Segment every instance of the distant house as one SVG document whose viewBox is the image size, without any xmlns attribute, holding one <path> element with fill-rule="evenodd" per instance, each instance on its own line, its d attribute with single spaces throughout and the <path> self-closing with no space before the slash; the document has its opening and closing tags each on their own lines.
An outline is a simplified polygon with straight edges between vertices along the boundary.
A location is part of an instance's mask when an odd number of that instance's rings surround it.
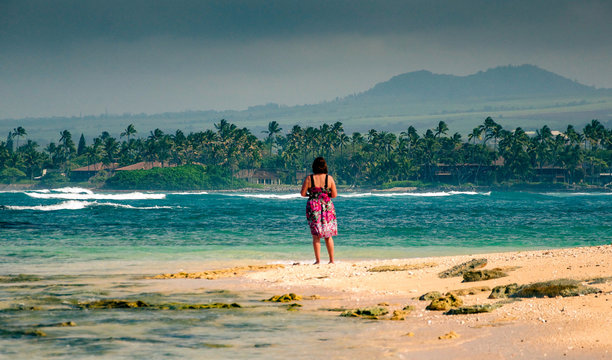
<svg viewBox="0 0 612 360">
<path fill-rule="evenodd" d="M 565 168 L 561 167 L 551 166 L 545 166 L 541 168 L 535 168 L 535 174 L 540 181 L 549 182 L 565 182 L 567 172 Z"/>
<path fill-rule="evenodd" d="M 116 170 L 114 171 L 124 171 L 145 170 L 149 170 L 153 168 L 168 167 L 173 167 L 177 166 L 174 164 L 170 164 L 166 162 L 162 163 L 158 161 L 153 161 L 155 162 L 140 162 L 130 165 L 114 169 Z"/>
<path fill-rule="evenodd" d="M 281 180 L 277 173 L 272 171 L 263 170 L 257 169 L 241 169 L 235 176 L 236 178 L 243 179 L 250 183 L 257 184 L 274 184 L 281 185 Z"/>
<path fill-rule="evenodd" d="M 118 167 L 118 163 L 104 164 L 100 162 L 75 169 L 71 170 L 70 177 L 72 181 L 82 182 L 88 180 L 99 172 L 104 170 L 105 171 L 113 171 Z"/>
</svg>

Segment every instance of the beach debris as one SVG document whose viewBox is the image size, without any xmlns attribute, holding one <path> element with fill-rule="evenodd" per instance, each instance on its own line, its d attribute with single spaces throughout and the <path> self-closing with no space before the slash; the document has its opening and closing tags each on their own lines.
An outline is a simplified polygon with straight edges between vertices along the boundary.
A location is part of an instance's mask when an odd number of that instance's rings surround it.
<svg viewBox="0 0 612 360">
<path fill-rule="evenodd" d="M 452 290 L 451 292 L 454 293 L 459 296 L 474 295 L 476 295 L 482 292 L 492 291 L 491 290 L 491 288 L 487 286 L 476 286 L 478 287 L 474 287 L 463 289 Z"/>
<path fill-rule="evenodd" d="M 371 307 L 361 308 L 344 311 L 340 316 L 345 317 L 358 317 L 372 319 L 377 319 L 381 316 L 385 315 L 389 313 L 388 309 L 384 307 L 373 306 Z"/>
<path fill-rule="evenodd" d="M 438 339 L 442 340 L 447 339 L 452 339 L 459 338 L 460 336 L 460 335 L 453 331 L 450 331 L 450 332 L 444 335 L 439 336 Z"/>
<path fill-rule="evenodd" d="M 304 297 L 304 300 L 319 300 L 323 298 L 319 295 L 314 294 L 307 297 Z"/>
<path fill-rule="evenodd" d="M 559 296 L 566 297 L 586 295 L 600 292 L 601 290 L 596 288 L 583 285 L 578 280 L 566 279 L 559 279 L 550 281 L 534 283 L 528 285 L 524 285 L 519 288 L 516 293 L 512 294 L 511 297 L 525 298 L 536 297 L 540 298 L 545 297 L 555 297 Z"/>
<path fill-rule="evenodd" d="M 387 302 L 382 302 L 377 305 L 379 306 L 389 306 L 391 305 Z"/>
<path fill-rule="evenodd" d="M 455 266 L 438 274 L 439 278 L 446 278 L 457 277 L 462 276 L 465 272 L 485 267 L 487 264 L 487 259 L 483 258 L 481 259 L 473 259 L 469 261 Z"/>
<path fill-rule="evenodd" d="M 415 335 L 415 333 L 413 332 L 409 332 L 407 333 L 403 336 L 414 337 Z"/>
<path fill-rule="evenodd" d="M 177 279 L 181 278 L 196 279 L 205 279 L 212 280 L 222 278 L 239 276 L 247 272 L 256 271 L 260 271 L 283 268 L 286 266 L 279 264 L 270 264 L 268 265 L 251 265 L 231 268 L 189 273 L 187 272 L 170 273 L 157 275 L 152 277 L 147 277 L 147 279 Z"/>
<path fill-rule="evenodd" d="M 23 274 L 19 274 L 15 275 L 1 275 L 0 278 L 0 283 L 10 283 L 29 282 L 33 282 L 40 281 L 43 279 L 40 277 L 35 275 Z"/>
<path fill-rule="evenodd" d="M 275 295 L 267 299 L 261 301 L 268 302 L 287 302 L 298 301 L 302 300 L 302 296 L 297 295 L 294 293 L 288 293 L 290 294 L 279 295 Z"/>
<path fill-rule="evenodd" d="M 440 292 L 436 291 L 431 291 L 433 292 L 428 292 L 424 294 L 419 297 L 419 300 L 424 301 L 429 301 L 442 297 L 442 295 Z"/>
<path fill-rule="evenodd" d="M 82 303 L 78 303 L 77 307 L 84 309 L 129 309 L 144 308 L 156 310 L 174 310 L 205 309 L 226 309 L 241 308 L 242 306 L 236 303 L 220 303 L 198 304 L 176 303 L 153 304 L 149 304 L 139 300 L 134 301 L 113 299 L 104 299 L 95 301 Z"/>
<path fill-rule="evenodd" d="M 369 272 L 378 272 L 401 271 L 418 270 L 420 269 L 439 266 L 434 262 L 427 262 L 425 263 L 412 264 L 398 265 L 386 265 L 374 267 L 367 270 Z"/>
<path fill-rule="evenodd" d="M 427 310 L 440 311 L 447 311 L 455 307 L 459 307 L 463 305 L 463 300 L 454 293 L 450 292 L 445 295 L 436 299 L 432 300 L 432 301 L 426 308 Z"/>
<path fill-rule="evenodd" d="M 502 306 L 502 304 L 481 304 L 479 305 L 463 306 L 453 309 L 448 310 L 444 315 L 452 315 L 469 314 L 486 313 L 491 312 L 496 309 Z"/>
<path fill-rule="evenodd" d="M 468 271 L 463 274 L 463 282 L 470 282 L 481 281 L 499 278 L 508 276 L 508 274 L 504 272 L 499 268 L 496 268 L 488 270 L 480 270 Z"/>
<path fill-rule="evenodd" d="M 512 284 L 503 285 L 494 287 L 491 293 L 488 298 L 491 299 L 496 299 L 507 298 L 512 295 L 518 291 L 519 287 L 516 283 L 512 283 Z"/>
</svg>

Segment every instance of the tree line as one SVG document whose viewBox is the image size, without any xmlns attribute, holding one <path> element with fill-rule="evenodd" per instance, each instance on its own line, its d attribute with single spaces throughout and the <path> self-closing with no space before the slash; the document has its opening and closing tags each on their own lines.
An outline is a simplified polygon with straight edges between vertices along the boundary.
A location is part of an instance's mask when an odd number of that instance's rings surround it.
<svg viewBox="0 0 612 360">
<path fill-rule="evenodd" d="M 505 129 L 488 116 L 482 123 L 464 138 L 460 133 L 451 133 L 444 120 L 420 135 L 412 125 L 399 134 L 372 129 L 365 133 L 355 132 L 347 135 L 341 122 L 304 127 L 297 125 L 285 132 L 276 121 L 272 121 L 259 137 L 247 128 L 240 128 L 224 119 L 215 124 L 213 129 L 185 134 L 180 129 L 170 134 L 156 128 L 143 137 L 131 124 L 116 138 L 104 131 L 88 145 L 82 133 L 76 145 L 69 130 L 63 130 L 56 141 L 51 142 L 43 149 L 34 141 L 27 139 L 27 131 L 21 126 L 9 132 L 6 141 L 0 141 L 0 179 L 33 178 L 41 174 L 42 169 L 54 169 L 65 174 L 77 167 L 90 166 L 95 163 L 127 165 L 143 161 L 156 161 L 174 165 L 200 164 L 219 167 L 229 176 L 235 175 L 240 169 L 272 169 L 283 175 L 286 182 L 296 181 L 296 172 L 309 170 L 313 157 L 325 156 L 340 185 L 376 185 L 398 182 L 414 182 L 488 185 L 508 181 L 530 182 L 546 181 L 546 171 L 554 169 L 557 181 L 571 183 L 596 181 L 600 173 L 609 171 L 612 164 L 612 131 L 594 119 L 580 131 L 570 124 L 563 132 L 554 132 L 546 125 L 530 136 L 520 127 L 513 130 Z"/>
</svg>

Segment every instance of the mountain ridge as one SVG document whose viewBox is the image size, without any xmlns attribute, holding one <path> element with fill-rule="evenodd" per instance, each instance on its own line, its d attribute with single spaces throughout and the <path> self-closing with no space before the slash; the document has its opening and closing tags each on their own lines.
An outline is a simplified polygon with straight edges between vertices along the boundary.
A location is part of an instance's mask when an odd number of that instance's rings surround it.
<svg viewBox="0 0 612 360">
<path fill-rule="evenodd" d="M 608 92 L 612 93 L 612 89 L 599 89 L 592 86 L 588 86 L 533 65 L 524 64 L 516 66 L 512 65 L 500 66 L 468 75 L 462 76 L 443 74 L 437 74 L 427 70 L 421 70 L 397 75 L 386 81 L 378 83 L 371 88 L 357 95 L 356 98 L 371 97 L 401 97 L 409 99 L 424 100 L 433 97 L 440 99 L 482 98 L 517 97 L 536 94 L 542 96 L 591 95 Z"/>
<path fill-rule="evenodd" d="M 278 121 L 286 130 L 294 125 L 307 126 L 317 126 L 324 122 L 332 123 L 340 120 L 349 131 L 367 131 L 373 124 L 391 131 L 403 131 L 410 124 L 421 130 L 434 127 L 439 121 L 445 121 L 457 131 L 467 133 L 487 116 L 491 116 L 508 127 L 520 126 L 527 129 L 534 129 L 545 124 L 557 128 L 563 128 L 569 123 L 579 126 L 595 118 L 606 124 L 612 124 L 612 89 L 603 89 L 585 85 L 533 65 L 509 65 L 492 68 L 465 76 L 437 74 L 427 70 L 422 70 L 399 74 L 360 93 L 314 104 L 288 106 L 271 103 L 249 107 L 245 110 L 202 110 L 151 114 L 91 115 L 80 117 L 55 117 L 8 119 L 0 120 L 0 127 L 5 126 L 5 132 L 22 125 L 39 140 L 56 138 L 58 133 L 65 129 L 91 137 L 97 135 L 102 131 L 118 134 L 130 123 L 145 131 L 159 128 L 166 132 L 180 129 L 186 132 L 210 128 L 222 118 L 260 134 L 271 120 Z"/>
</svg>

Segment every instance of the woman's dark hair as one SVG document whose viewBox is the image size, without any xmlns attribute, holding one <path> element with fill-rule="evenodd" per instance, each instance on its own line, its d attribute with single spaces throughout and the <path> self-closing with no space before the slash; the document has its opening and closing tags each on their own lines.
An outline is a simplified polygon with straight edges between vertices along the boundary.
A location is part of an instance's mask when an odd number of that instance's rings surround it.
<svg viewBox="0 0 612 360">
<path fill-rule="evenodd" d="M 322 157 L 317 157 L 314 161 L 312 165 L 312 169 L 314 174 L 327 174 L 328 170 L 326 162 L 324 158 Z"/>
</svg>

